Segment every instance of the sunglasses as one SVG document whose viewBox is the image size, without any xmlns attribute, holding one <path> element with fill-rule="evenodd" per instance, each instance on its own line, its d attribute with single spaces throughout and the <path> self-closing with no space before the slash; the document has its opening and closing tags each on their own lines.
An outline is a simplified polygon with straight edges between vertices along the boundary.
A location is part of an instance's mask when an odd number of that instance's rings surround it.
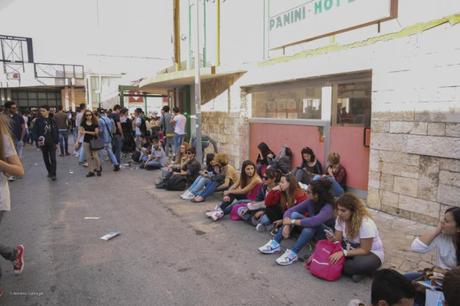
<svg viewBox="0 0 460 306">
<path fill-rule="evenodd" d="M 87 114 L 84 116 L 89 117 L 93 116 L 91 115 L 93 114 Z"/>
</svg>

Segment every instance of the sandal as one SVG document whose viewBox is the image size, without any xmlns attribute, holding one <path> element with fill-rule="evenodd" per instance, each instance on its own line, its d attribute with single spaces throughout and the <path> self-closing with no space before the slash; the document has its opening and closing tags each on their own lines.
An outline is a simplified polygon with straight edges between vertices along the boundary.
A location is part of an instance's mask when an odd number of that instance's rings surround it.
<svg viewBox="0 0 460 306">
<path fill-rule="evenodd" d="M 205 200 L 203 197 L 199 196 L 196 197 L 191 200 L 191 201 L 195 203 L 197 203 L 204 202 Z"/>
</svg>

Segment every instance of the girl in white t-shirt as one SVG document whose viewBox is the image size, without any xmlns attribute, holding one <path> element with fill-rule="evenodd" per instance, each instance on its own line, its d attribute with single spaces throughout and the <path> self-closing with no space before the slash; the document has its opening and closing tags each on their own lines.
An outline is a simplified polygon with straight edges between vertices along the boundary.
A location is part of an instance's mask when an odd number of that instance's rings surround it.
<svg viewBox="0 0 460 306">
<path fill-rule="evenodd" d="M 351 193 L 346 193 L 337 200 L 337 216 L 335 227 L 335 235 L 327 234 L 328 239 L 332 241 L 341 241 L 343 246 L 342 251 L 332 254 L 330 258 L 331 262 L 335 263 L 343 257 L 346 257 L 343 273 L 351 277 L 357 283 L 367 275 L 371 275 L 382 265 L 384 258 L 383 244 L 376 225 L 361 199 Z"/>
<path fill-rule="evenodd" d="M 10 211 L 10 195 L 8 181 L 4 174 L 22 177 L 24 174 L 24 170 L 20 160 L 16 152 L 9 132 L 8 119 L 4 115 L 0 115 L 0 223 L 6 211 Z M 22 272 L 24 265 L 24 245 L 19 245 L 14 248 L 6 246 L 0 243 L 0 255 L 7 260 L 13 262 L 14 273 L 18 274 Z M 0 288 L 0 297 L 3 292 Z M 0 278 L 1 276 L 1 269 L 0 271 Z"/>
</svg>

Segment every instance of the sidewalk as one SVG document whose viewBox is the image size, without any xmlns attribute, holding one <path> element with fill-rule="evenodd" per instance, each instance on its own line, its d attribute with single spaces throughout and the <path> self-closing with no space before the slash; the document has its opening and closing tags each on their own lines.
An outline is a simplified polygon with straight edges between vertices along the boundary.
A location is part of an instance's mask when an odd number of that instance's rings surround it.
<svg viewBox="0 0 460 306">
<path fill-rule="evenodd" d="M 413 253 L 410 249 L 410 245 L 415 237 L 430 228 L 430 226 L 387 214 L 376 210 L 371 210 L 373 217 L 377 224 L 384 244 L 385 252 L 385 262 L 383 267 L 396 269 L 401 272 L 415 271 L 427 267 L 431 267 L 434 260 L 434 253 L 424 254 L 419 254 Z M 213 223 L 197 222 L 197 217 L 201 214 L 203 221 L 207 220 L 203 212 L 212 209 L 219 203 L 222 193 L 216 193 L 205 202 L 199 204 L 188 201 L 181 200 L 179 196 L 182 192 L 167 191 L 153 188 L 149 192 L 154 198 L 168 205 L 171 214 L 191 223 L 195 231 L 205 233 L 212 231 L 226 230 L 222 228 L 223 224 L 230 222 L 235 223 L 226 217 L 220 222 Z M 255 231 L 255 229 L 248 226 L 248 235 L 269 235 L 266 233 L 260 234 Z M 159 173 L 155 173 L 155 178 L 159 178 Z M 240 226 L 247 226 L 244 223 Z"/>
</svg>

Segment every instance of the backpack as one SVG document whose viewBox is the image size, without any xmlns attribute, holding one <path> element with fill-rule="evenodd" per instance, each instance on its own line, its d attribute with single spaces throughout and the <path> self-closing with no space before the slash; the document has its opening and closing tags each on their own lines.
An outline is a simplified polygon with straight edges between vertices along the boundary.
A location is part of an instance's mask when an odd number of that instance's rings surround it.
<svg viewBox="0 0 460 306">
<path fill-rule="evenodd" d="M 181 175 L 175 174 L 176 175 L 172 175 L 169 179 L 168 178 L 165 184 L 165 188 L 166 190 L 175 191 L 184 191 L 186 188 L 186 181 L 187 183 L 186 177 Z"/>
<path fill-rule="evenodd" d="M 332 242 L 328 240 L 321 240 L 317 242 L 317 243 L 313 253 L 305 264 L 305 268 L 311 272 L 311 274 L 319 278 L 329 281 L 334 281 L 340 278 L 341 276 L 345 261 L 345 257 L 342 257 L 338 262 L 334 264 L 330 263 L 329 257 L 333 254 L 337 252 L 342 251 L 342 247 L 340 242 Z"/>
</svg>

